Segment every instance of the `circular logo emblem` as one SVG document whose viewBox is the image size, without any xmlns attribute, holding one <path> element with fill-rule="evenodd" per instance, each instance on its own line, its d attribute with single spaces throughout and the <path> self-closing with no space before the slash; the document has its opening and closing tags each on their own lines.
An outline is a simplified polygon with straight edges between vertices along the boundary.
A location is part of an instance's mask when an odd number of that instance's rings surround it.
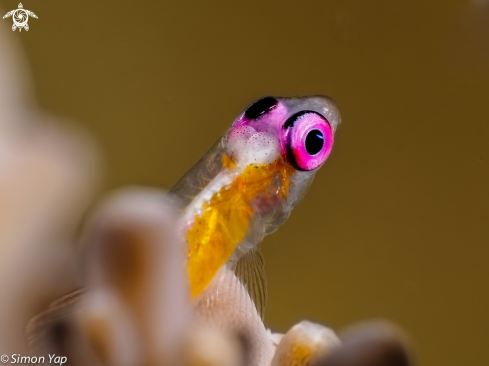
<svg viewBox="0 0 489 366">
<path fill-rule="evenodd" d="M 23 27 L 27 24 L 28 20 L 28 15 L 25 9 L 16 9 L 13 15 L 13 21 L 15 25 L 19 28 Z"/>
</svg>

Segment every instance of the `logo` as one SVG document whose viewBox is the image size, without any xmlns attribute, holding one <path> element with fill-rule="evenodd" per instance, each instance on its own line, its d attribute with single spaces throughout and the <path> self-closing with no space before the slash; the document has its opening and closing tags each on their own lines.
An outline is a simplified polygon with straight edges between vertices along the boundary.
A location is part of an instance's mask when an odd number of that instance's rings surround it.
<svg viewBox="0 0 489 366">
<path fill-rule="evenodd" d="M 27 32 L 29 29 L 28 22 L 29 16 L 33 17 L 37 19 L 37 15 L 32 12 L 28 10 L 24 9 L 22 3 L 19 3 L 18 8 L 18 9 L 13 10 L 4 15 L 3 18 L 4 19 L 11 16 L 13 17 L 13 23 L 12 30 L 15 31 L 18 27 L 19 33 L 23 27 Z"/>
</svg>

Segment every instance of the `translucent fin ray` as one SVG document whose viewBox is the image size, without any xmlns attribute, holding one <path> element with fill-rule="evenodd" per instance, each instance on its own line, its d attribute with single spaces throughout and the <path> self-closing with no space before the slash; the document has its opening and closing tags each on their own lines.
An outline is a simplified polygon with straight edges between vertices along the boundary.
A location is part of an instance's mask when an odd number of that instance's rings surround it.
<svg viewBox="0 0 489 366">
<path fill-rule="evenodd" d="M 264 260 L 262 254 L 257 250 L 251 250 L 241 257 L 236 264 L 235 273 L 241 282 L 245 287 L 254 303 L 258 313 L 263 320 L 264 314 L 267 301 L 267 292 L 266 275 L 264 265 Z"/>
</svg>

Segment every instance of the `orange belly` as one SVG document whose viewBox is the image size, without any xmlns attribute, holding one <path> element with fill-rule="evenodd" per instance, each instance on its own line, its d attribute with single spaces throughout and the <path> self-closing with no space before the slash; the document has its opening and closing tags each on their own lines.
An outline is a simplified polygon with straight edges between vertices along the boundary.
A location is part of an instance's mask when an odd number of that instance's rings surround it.
<svg viewBox="0 0 489 366">
<path fill-rule="evenodd" d="M 188 272 L 192 297 L 198 296 L 209 284 L 221 266 L 230 258 L 239 242 L 244 239 L 252 218 L 256 213 L 257 207 L 271 208 L 280 199 L 287 199 L 290 178 L 296 170 L 281 158 L 270 164 L 250 165 L 229 185 L 225 186 L 218 192 L 214 194 L 210 201 L 206 202 L 203 207 L 203 213 L 199 216 L 195 215 L 195 221 L 192 227 L 188 230 L 186 238 L 188 243 Z M 223 163 L 225 167 L 234 168 L 234 165 L 227 156 L 223 156 Z M 261 204 L 252 206 L 253 201 L 258 199 Z"/>
</svg>

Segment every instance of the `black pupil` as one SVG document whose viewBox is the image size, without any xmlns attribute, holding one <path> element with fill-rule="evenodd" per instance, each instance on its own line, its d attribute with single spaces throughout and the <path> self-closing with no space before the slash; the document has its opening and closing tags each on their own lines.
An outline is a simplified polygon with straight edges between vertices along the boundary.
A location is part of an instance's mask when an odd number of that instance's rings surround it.
<svg viewBox="0 0 489 366">
<path fill-rule="evenodd" d="M 322 132 L 318 130 L 313 130 L 308 133 L 308 134 L 305 141 L 305 146 L 307 151 L 310 155 L 314 155 L 321 151 L 324 145 L 324 137 Z"/>
</svg>

